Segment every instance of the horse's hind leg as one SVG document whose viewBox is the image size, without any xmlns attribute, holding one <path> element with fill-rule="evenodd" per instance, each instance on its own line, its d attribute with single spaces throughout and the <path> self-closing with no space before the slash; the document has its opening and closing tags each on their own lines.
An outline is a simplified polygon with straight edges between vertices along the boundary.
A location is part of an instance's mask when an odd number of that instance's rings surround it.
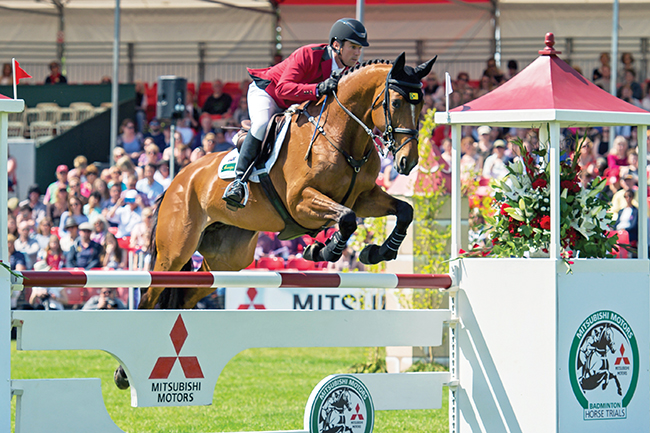
<svg viewBox="0 0 650 433">
<path fill-rule="evenodd" d="M 307 247 L 303 253 L 303 257 L 308 260 L 315 261 L 326 261 L 335 262 L 339 260 L 348 241 L 357 228 L 356 215 L 351 209 L 339 204 L 312 188 L 306 188 L 302 194 L 302 200 L 296 207 L 297 211 L 311 219 L 315 218 L 336 221 L 339 227 L 339 231 L 335 232 L 325 244 L 319 242 L 315 242 Z"/>
<path fill-rule="evenodd" d="M 395 228 L 381 246 L 372 244 L 365 247 L 359 255 L 359 259 L 363 264 L 372 265 L 384 261 L 396 259 L 398 250 L 406 236 L 407 230 L 413 219 L 413 208 L 407 203 L 391 196 L 382 190 L 379 186 L 375 186 L 372 190 L 364 194 L 360 195 L 353 208 L 363 217 L 378 217 L 390 215 L 395 215 L 397 220 Z"/>
</svg>

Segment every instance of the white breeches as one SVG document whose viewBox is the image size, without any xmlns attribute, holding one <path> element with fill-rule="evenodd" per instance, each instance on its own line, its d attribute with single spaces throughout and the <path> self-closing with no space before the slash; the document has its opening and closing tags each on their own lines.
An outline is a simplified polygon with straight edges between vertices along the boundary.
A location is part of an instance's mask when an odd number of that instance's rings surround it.
<svg viewBox="0 0 650 433">
<path fill-rule="evenodd" d="M 251 122 L 251 128 L 250 132 L 256 139 L 263 140 L 267 125 L 271 118 L 274 114 L 282 111 L 271 96 L 263 90 L 258 87 L 254 81 L 249 86 L 247 97 L 249 115 Z"/>
</svg>

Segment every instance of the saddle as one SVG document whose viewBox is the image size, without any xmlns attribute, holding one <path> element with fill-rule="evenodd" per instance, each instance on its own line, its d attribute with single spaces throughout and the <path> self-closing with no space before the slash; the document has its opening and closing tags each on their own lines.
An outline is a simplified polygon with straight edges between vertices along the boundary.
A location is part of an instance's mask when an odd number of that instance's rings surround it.
<svg viewBox="0 0 650 433">
<path fill-rule="evenodd" d="M 260 183 L 267 197 L 285 223 L 285 227 L 278 235 L 278 239 L 283 240 L 290 240 L 301 236 L 305 234 L 315 237 L 322 229 L 307 229 L 296 222 L 290 214 L 278 194 L 265 168 L 265 164 L 273 152 L 279 134 L 287 120 L 285 113 L 277 113 L 269 121 L 262 143 L 261 150 L 251 165 L 256 169 L 261 170 L 258 175 Z M 246 135 L 251 132 L 243 129 L 235 141 L 235 145 L 239 151 Z"/>
</svg>

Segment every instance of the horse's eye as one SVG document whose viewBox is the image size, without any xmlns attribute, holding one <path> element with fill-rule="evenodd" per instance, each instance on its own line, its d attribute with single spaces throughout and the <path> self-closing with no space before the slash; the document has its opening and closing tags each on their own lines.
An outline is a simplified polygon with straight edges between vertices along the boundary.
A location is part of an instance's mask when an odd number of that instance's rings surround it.
<svg viewBox="0 0 650 433">
<path fill-rule="evenodd" d="M 392 104 L 393 108 L 397 109 L 400 108 L 401 104 L 401 100 L 397 99 L 394 99 L 392 102 Z"/>
</svg>

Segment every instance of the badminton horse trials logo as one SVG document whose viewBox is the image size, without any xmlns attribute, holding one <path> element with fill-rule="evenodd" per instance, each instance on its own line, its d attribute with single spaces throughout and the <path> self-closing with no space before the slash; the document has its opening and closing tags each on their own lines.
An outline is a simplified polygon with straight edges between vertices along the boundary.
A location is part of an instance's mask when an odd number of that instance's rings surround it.
<svg viewBox="0 0 650 433">
<path fill-rule="evenodd" d="M 635 334 L 626 320 L 615 312 L 602 310 L 592 314 L 582 322 L 574 337 L 569 356 L 569 372 L 572 389 L 578 401 L 583 408 L 583 420 L 627 419 L 627 407 L 633 397 L 637 384 L 639 372 L 639 354 Z"/>
<path fill-rule="evenodd" d="M 310 396 L 306 407 L 304 428 L 311 433 L 372 433 L 374 425 L 374 405 L 370 394 L 364 383 L 352 375 L 333 375 L 324 379 L 315 387 Z"/>
</svg>

